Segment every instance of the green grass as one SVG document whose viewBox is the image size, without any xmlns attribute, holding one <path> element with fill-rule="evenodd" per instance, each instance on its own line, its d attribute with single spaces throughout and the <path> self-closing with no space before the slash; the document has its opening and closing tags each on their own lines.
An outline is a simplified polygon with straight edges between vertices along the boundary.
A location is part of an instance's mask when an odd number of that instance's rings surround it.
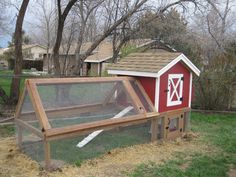
<svg viewBox="0 0 236 177">
<path fill-rule="evenodd" d="M 3 137 L 13 136 L 15 133 L 15 129 L 13 125 L 0 125 L 0 138 Z"/>
<path fill-rule="evenodd" d="M 135 168 L 136 169 L 127 175 L 133 177 L 227 177 L 230 168 L 236 168 L 236 115 L 202 114 L 197 113 L 193 113 L 191 118 L 192 120 L 192 131 L 200 134 L 201 136 L 199 140 L 200 141 L 210 146 L 218 148 L 218 152 L 214 152 L 213 154 L 188 154 L 186 153 L 178 154 L 172 159 L 174 160 L 167 161 L 162 165 L 158 165 L 152 162 L 145 164 L 141 164 Z M 184 169 L 180 167 L 185 164 L 189 165 Z"/>
<path fill-rule="evenodd" d="M 10 89 L 12 78 L 10 77 L 6 77 L 6 75 L 8 76 L 9 74 L 9 76 L 13 74 L 13 71 L 11 70 L 0 70 L 0 85 L 4 90 L 9 97 L 10 93 Z M 21 90 L 23 89 L 24 83 L 25 78 L 21 80 Z M 0 96 L 0 104 L 3 104 L 3 102 Z"/>
</svg>

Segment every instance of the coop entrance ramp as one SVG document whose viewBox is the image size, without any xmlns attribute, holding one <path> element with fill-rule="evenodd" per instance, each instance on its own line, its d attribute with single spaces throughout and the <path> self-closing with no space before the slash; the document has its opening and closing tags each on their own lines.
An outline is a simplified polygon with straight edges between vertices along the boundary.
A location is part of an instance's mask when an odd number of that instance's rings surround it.
<svg viewBox="0 0 236 177">
<path fill-rule="evenodd" d="M 103 131 L 104 130 L 98 130 L 90 134 L 80 142 L 77 144 L 77 147 L 81 148 L 91 141 L 93 139 Z M 129 106 L 114 116 L 112 119 L 120 118 L 126 114 L 134 108 L 131 106 Z"/>
<path fill-rule="evenodd" d="M 97 143 L 99 139 L 109 138 L 109 131 L 113 137 L 120 137 L 115 141 L 124 140 L 126 144 L 132 141 L 134 137 L 141 138 L 140 132 L 144 132 L 145 138 L 151 136 L 150 139 L 155 140 L 157 136 L 157 119 L 160 114 L 156 112 L 154 107 L 151 101 L 140 84 L 139 81 L 131 77 L 92 77 L 90 78 L 61 78 L 39 79 L 29 79 L 25 81 L 25 87 L 17 107 L 15 120 L 17 128 L 17 140 L 19 148 L 28 147 L 24 149 L 31 152 L 25 154 L 36 154 L 36 149 L 41 155 L 37 156 L 36 160 L 44 160 L 46 169 L 50 169 L 51 161 L 58 160 L 64 160 L 65 156 L 60 157 L 61 151 L 55 149 L 61 147 L 65 151 L 72 147 L 76 148 L 75 153 L 94 148 L 93 143 Z M 127 137 L 119 133 L 118 129 L 127 132 L 132 132 Z M 138 132 L 131 131 L 130 127 L 135 127 Z M 99 145 L 100 149 L 106 150 L 106 147 Z M 77 148 L 76 144 L 80 147 L 87 145 L 83 148 Z M 122 147 L 122 144 L 117 142 L 118 146 Z M 109 148 L 116 148 L 112 144 Z M 59 143 L 64 141 L 72 143 Z M 139 132 L 140 128 L 144 131 Z M 145 142 L 140 140 L 136 142 Z M 151 134 L 149 132 L 151 128 Z"/>
</svg>

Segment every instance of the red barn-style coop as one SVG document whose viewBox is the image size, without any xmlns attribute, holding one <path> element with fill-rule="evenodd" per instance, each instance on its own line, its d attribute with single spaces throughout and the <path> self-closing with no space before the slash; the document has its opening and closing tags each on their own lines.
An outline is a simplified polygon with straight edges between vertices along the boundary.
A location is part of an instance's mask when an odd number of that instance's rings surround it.
<svg viewBox="0 0 236 177">
<path fill-rule="evenodd" d="M 167 116 L 163 120 L 163 122 L 158 123 L 160 129 L 164 125 L 165 132 L 163 137 L 167 139 L 174 139 L 181 136 L 184 131 L 185 133 L 189 125 L 189 115 L 183 114 L 182 110 L 191 108 L 192 94 L 193 91 L 192 86 L 193 74 L 200 76 L 200 71 L 184 54 L 175 52 L 170 52 L 160 49 L 156 49 L 157 52 L 133 53 L 122 59 L 117 63 L 110 66 L 107 73 L 122 76 L 132 76 L 136 78 L 141 84 L 154 105 L 157 112 L 161 113 L 165 113 Z M 174 114 L 170 113 L 170 111 L 176 111 L 178 112 Z"/>
</svg>

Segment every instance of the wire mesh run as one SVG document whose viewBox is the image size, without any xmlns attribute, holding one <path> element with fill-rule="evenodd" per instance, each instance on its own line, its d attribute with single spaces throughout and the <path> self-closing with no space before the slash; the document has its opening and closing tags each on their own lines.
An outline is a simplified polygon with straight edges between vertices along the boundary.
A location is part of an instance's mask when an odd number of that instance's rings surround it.
<svg viewBox="0 0 236 177">
<path fill-rule="evenodd" d="M 139 114 L 133 102 L 124 87 L 123 83 L 119 81 L 120 82 L 112 82 L 90 83 L 82 83 L 62 84 L 40 85 L 38 87 L 38 91 L 45 111 L 52 127 L 55 128 L 95 121 L 113 118 L 124 110 L 124 113 L 119 115 L 122 117 Z"/>
</svg>

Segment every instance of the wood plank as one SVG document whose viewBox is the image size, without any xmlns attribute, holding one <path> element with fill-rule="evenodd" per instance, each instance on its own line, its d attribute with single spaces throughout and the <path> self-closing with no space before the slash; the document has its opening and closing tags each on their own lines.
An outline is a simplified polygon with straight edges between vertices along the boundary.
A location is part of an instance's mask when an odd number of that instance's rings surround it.
<svg viewBox="0 0 236 177">
<path fill-rule="evenodd" d="M 128 95 L 130 95 L 130 97 L 135 105 L 136 106 L 136 110 L 140 113 L 146 113 L 146 111 L 139 98 L 132 87 L 129 81 L 128 80 L 124 80 L 123 82 L 124 84 L 124 88 L 125 86 L 127 93 L 128 91 Z"/>
<path fill-rule="evenodd" d="M 50 124 L 49 123 L 45 112 L 43 106 L 38 92 L 35 84 L 28 82 L 27 83 L 27 88 L 29 95 L 31 99 L 31 101 L 35 110 L 36 116 L 38 118 L 41 125 L 44 129 L 45 131 L 51 128 Z"/>
<path fill-rule="evenodd" d="M 128 78 L 124 77 L 119 77 L 115 76 L 113 77 L 89 77 L 71 78 L 54 78 L 36 79 L 28 79 L 28 82 L 37 84 L 41 85 L 42 84 L 62 84 L 69 83 L 67 84 L 74 83 L 88 83 L 105 82 L 110 82 L 121 81 Z"/>
<path fill-rule="evenodd" d="M 56 128 L 48 130 L 46 133 L 46 138 L 68 134 L 81 131 L 90 131 L 94 130 L 105 129 L 111 127 L 120 126 L 125 124 L 134 123 L 137 121 L 145 121 L 149 120 L 154 117 L 158 117 L 159 115 L 159 113 L 155 112 L 151 112 L 153 113 L 141 114 L 132 116 L 128 116 L 124 118 L 116 119 L 109 119 L 87 123 L 82 124 L 78 125 L 74 125 L 60 128 Z"/>
<path fill-rule="evenodd" d="M 44 148 L 44 155 L 45 165 L 45 169 L 48 171 L 50 171 L 51 163 L 50 165 L 51 159 L 50 144 L 48 141 L 44 140 L 43 142 Z"/>
<path fill-rule="evenodd" d="M 151 141 L 153 142 L 157 141 L 158 126 L 158 120 L 157 122 L 158 118 L 154 118 L 156 117 L 152 118 L 151 123 Z"/>
<path fill-rule="evenodd" d="M 76 137 L 84 135 L 86 135 L 90 134 L 90 133 L 101 129 L 99 128 L 95 128 L 93 129 L 86 130 L 80 131 L 71 132 L 64 134 L 62 134 L 54 136 L 46 137 L 48 141 L 63 139 L 72 137 Z M 106 126 L 102 128 L 104 131 L 113 130 L 117 128 L 131 126 L 142 124 L 147 122 L 148 121 L 150 120 L 148 119 L 144 119 L 146 120 L 139 120 L 134 122 L 130 122 L 118 124 L 110 126 Z"/>
</svg>

